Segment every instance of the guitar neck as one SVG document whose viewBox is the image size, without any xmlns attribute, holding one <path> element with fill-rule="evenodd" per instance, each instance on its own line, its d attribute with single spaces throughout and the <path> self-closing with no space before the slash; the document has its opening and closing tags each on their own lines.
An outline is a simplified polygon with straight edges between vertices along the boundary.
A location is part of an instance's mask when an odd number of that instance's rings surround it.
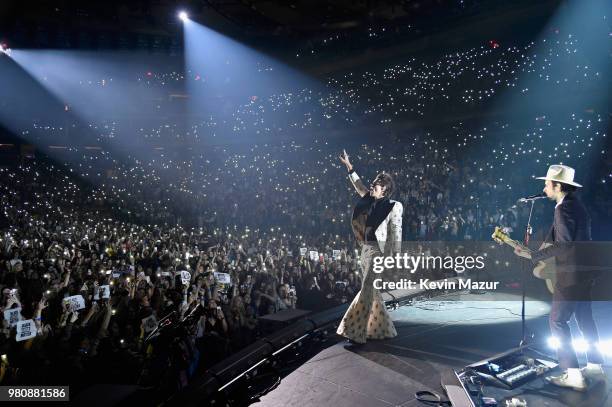
<svg viewBox="0 0 612 407">
<path fill-rule="evenodd" d="M 528 250 L 524 245 L 517 241 L 508 238 L 502 241 L 510 246 L 515 249 L 518 248 L 526 250 Z"/>
</svg>

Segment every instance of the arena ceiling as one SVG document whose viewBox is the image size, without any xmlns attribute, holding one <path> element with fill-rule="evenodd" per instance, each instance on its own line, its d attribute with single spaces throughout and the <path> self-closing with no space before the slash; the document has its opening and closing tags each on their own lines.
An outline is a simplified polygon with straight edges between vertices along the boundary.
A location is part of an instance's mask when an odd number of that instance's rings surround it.
<svg viewBox="0 0 612 407">
<path fill-rule="evenodd" d="M 77 29 L 124 30 L 156 34 L 173 33 L 179 25 L 176 16 L 179 9 L 186 9 L 192 18 L 197 19 L 223 31 L 229 30 L 252 36 L 306 38 L 339 31 L 357 29 L 367 29 L 373 26 L 385 25 L 389 26 L 415 24 L 422 22 L 442 24 L 450 18 L 481 13 L 500 8 L 509 9 L 534 2 L 530 0 L 224 0 L 108 0 L 101 2 L 93 2 L 78 0 L 2 0 L 0 4 L 0 22 L 7 32 L 17 27 L 60 24 L 65 29 Z M 548 0 L 536 3 L 549 3 L 553 8 L 560 0 Z M 8 34 L 0 29 L 0 36 Z"/>
</svg>

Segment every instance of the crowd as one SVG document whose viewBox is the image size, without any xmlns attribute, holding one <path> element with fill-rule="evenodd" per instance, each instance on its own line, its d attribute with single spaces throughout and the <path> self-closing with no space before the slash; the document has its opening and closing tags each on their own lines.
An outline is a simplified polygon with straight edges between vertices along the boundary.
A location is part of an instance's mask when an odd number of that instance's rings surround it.
<svg viewBox="0 0 612 407">
<path fill-rule="evenodd" d="M 119 120 L 96 115 L 100 124 L 95 128 L 101 139 L 112 139 L 121 129 L 149 141 L 166 142 L 211 140 L 216 143 L 232 140 L 250 140 L 264 136 L 295 139 L 298 134 L 326 133 L 332 131 L 357 131 L 365 126 L 388 129 L 394 125 L 402 126 L 417 121 L 437 122 L 444 117 L 472 116 L 503 98 L 513 100 L 512 109 L 528 107 L 535 117 L 546 116 L 569 103 L 563 95 L 574 94 L 574 110 L 580 113 L 589 110 L 605 115 L 596 105 L 594 96 L 607 86 L 607 72 L 588 41 L 605 41 L 608 34 L 604 32 L 590 37 L 556 29 L 534 41 L 486 40 L 477 46 L 428 57 L 413 55 L 332 74 L 325 78 L 321 86 L 299 77 L 290 81 L 296 75 L 283 66 L 264 63 L 238 70 L 225 68 L 220 62 L 213 62 L 216 71 L 205 73 L 194 67 L 184 72 L 144 68 L 135 76 L 130 72 L 128 81 L 103 71 L 92 73 L 81 73 L 75 88 L 92 93 L 97 104 L 106 99 L 101 108 L 113 110 L 114 104 L 108 101 L 108 95 L 122 95 L 122 88 L 129 87 L 142 112 L 151 112 L 139 122 L 132 114 Z M 187 90 L 194 93 L 210 94 L 211 101 L 204 107 L 211 112 L 199 116 L 185 128 L 165 118 L 183 110 L 186 98 L 180 96 Z M 295 83 L 292 89 L 267 93 L 255 84 L 275 81 Z M 229 65 L 241 65 L 252 60 L 241 61 L 233 54 Z M 240 89 L 236 89 L 236 83 L 244 84 L 244 79 L 231 76 L 242 75 L 252 79 Z M 29 137 L 45 133 L 29 129 Z M 41 127 L 64 127 L 41 122 Z M 138 126 L 127 127 L 137 120 Z"/>
<path fill-rule="evenodd" d="M 0 166 L 0 212 L 2 219 L 0 266 L 1 305 L 4 316 L 0 344 L 0 383 L 70 384 L 73 392 L 93 383 L 163 383 L 173 391 L 186 385 L 190 378 L 261 336 L 260 317 L 294 307 L 314 311 L 350 301 L 360 286 L 359 262 L 350 226 L 351 209 L 356 197 L 336 156 L 346 147 L 358 173 L 368 180 L 383 169 L 396 177 L 398 199 L 404 206 L 403 240 L 488 240 L 494 226 L 502 225 L 519 234 L 529 207 L 514 205 L 518 197 L 540 191 L 541 184 L 531 178 L 543 174 L 549 164 L 565 161 L 576 167 L 579 179 L 586 185 L 586 203 L 604 234 L 612 218 L 610 159 L 606 151 L 608 112 L 576 111 L 569 114 L 540 115 L 523 120 L 500 120 L 483 127 L 482 121 L 458 119 L 364 144 L 347 136 L 334 141 L 325 137 L 274 142 L 209 146 L 194 150 L 168 148 L 122 155 L 113 150 L 73 147 L 55 152 L 54 156 L 15 157 Z M 212 119 L 189 131 L 191 136 L 225 123 L 235 133 L 250 133 L 326 129 L 325 119 L 340 118 L 349 133 L 375 116 L 381 131 L 391 118 L 428 116 L 439 103 L 476 107 L 500 88 L 512 88 L 519 72 L 563 85 L 563 78 L 549 77 L 535 66 L 544 57 L 530 54 L 530 46 L 480 49 L 446 55 L 436 63 L 412 62 L 376 72 L 334 79 L 328 95 L 321 96 L 309 90 L 253 99 L 229 115 L 233 120 Z M 176 320 L 191 315 L 195 318 L 178 343 L 164 344 L 164 332 L 153 332 L 164 317 Z M 136 134 L 159 139 L 188 137 L 171 122 Z M 537 205 L 534 224 L 539 237 L 550 220 L 550 207 Z M 100 138 L 110 146 L 121 137 L 114 122 L 102 127 Z M 36 124 L 31 133 L 50 139 L 63 128 Z M 171 353 L 173 362 L 170 369 L 163 363 Z M 588 68 L 576 68 L 582 79 Z M 568 39 L 556 43 L 567 48 Z"/>
<path fill-rule="evenodd" d="M 593 59 L 588 43 L 583 43 L 580 36 L 565 32 L 555 32 L 539 40 L 519 45 L 515 43 L 506 44 L 487 39 L 482 45 L 429 58 L 410 56 L 401 61 L 341 72 L 327 77 L 324 90 L 307 86 L 269 95 L 249 95 L 243 100 L 237 100 L 228 108 L 227 117 L 207 119 L 193 127 L 191 134 L 229 133 L 233 138 L 242 136 L 294 134 L 304 130 L 308 131 L 342 129 L 357 129 L 365 125 L 386 125 L 426 119 L 438 121 L 440 117 L 455 116 L 472 112 L 479 107 L 487 106 L 502 93 L 516 95 L 521 104 L 528 104 L 539 98 L 537 94 L 547 94 L 549 111 L 558 108 L 558 97 L 571 92 L 577 95 L 595 93 L 606 83 L 606 75 L 601 64 L 590 64 L 585 62 Z M 256 75 L 284 75 L 276 70 L 253 74 L 257 80 L 265 80 Z M 167 83 L 163 74 L 157 79 L 155 72 L 150 79 L 153 84 Z M 197 74 L 193 73 L 185 78 L 194 82 Z M 601 33 L 603 41 L 608 33 Z M 206 82 L 197 84 L 206 88 Z"/>
<path fill-rule="evenodd" d="M 96 209 L 111 204 L 113 214 L 122 214 L 124 220 L 136 223 L 162 224 L 218 228 L 238 227 L 260 231 L 277 228 L 283 238 L 301 240 L 325 233 L 341 246 L 350 237 L 351 191 L 337 162 L 338 143 L 314 139 L 309 145 L 298 141 L 263 144 L 212 146 L 202 152 L 163 150 L 148 150 L 141 156 L 129 156 L 122 160 L 110 151 L 82 150 L 63 153 L 64 171 L 97 186 L 86 197 L 86 205 Z M 526 182 L 539 175 L 548 165 L 558 162 L 572 163 L 588 184 L 589 200 L 600 219 L 610 218 L 610 208 L 607 198 L 611 180 L 607 171 L 610 159 L 606 154 L 606 121 L 603 115 L 585 112 L 556 117 L 533 117 L 530 124 L 502 121 L 483 127 L 478 123 L 455 122 L 446 127 L 400 135 L 395 141 L 382 139 L 379 145 L 361 144 L 347 138 L 342 144 L 354 157 L 361 173 L 366 179 L 383 170 L 396 174 L 399 200 L 406 203 L 404 239 L 434 240 L 481 239 L 503 216 L 515 230 L 523 207 L 513 207 L 518 197 L 532 194 L 540 186 Z"/>
<path fill-rule="evenodd" d="M 17 314 L 4 319 L 0 346 L 7 362 L 3 378 L 6 383 L 28 382 L 47 383 L 69 382 L 79 386 L 103 381 L 111 375 L 117 382 L 136 382 L 146 358 L 147 336 L 160 320 L 174 312 L 182 318 L 200 305 L 204 310 L 192 334 L 185 337 L 184 360 L 189 362 L 167 382 L 176 386 L 178 378 L 192 376 L 196 365 L 202 370 L 253 341 L 259 334 L 258 317 L 286 309 L 298 307 L 315 311 L 348 301 L 360 286 L 355 255 L 345 249 L 333 259 L 321 245 L 320 254 L 300 253 L 301 245 L 278 233 L 237 229 L 233 233 L 212 227 L 189 229 L 166 224 L 158 226 L 126 223 L 105 216 L 112 208 L 92 205 L 87 192 L 55 166 L 42 160 L 19 165 L 11 170 L 2 169 L 3 209 L 9 225 L 2 238 L 2 265 L 0 269 L 0 283 L 2 290 L 2 312 L 11 310 Z M 35 340 L 21 343 L 24 330 L 17 324 L 30 319 L 34 321 Z M 81 296 L 82 300 L 72 304 L 66 298 Z"/>
</svg>

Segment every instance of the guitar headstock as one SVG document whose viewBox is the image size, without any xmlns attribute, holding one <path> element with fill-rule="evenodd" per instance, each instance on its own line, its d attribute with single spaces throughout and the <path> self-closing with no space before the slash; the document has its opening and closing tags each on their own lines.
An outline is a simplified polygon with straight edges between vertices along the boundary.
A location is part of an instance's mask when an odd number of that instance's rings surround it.
<svg viewBox="0 0 612 407">
<path fill-rule="evenodd" d="M 492 239 L 498 243 L 500 244 L 505 243 L 506 243 L 512 239 L 508 236 L 508 235 L 504 230 L 503 228 L 499 227 L 495 227 L 494 233 L 492 235 Z"/>
</svg>

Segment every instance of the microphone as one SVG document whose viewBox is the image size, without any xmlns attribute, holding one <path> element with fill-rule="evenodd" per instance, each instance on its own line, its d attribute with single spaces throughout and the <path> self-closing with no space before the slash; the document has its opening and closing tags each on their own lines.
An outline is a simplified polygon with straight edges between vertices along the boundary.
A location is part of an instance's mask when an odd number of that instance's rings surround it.
<svg viewBox="0 0 612 407">
<path fill-rule="evenodd" d="M 518 199 L 517 202 L 523 203 L 539 199 L 547 198 L 545 193 L 540 193 L 538 194 L 537 194 L 522 198 Z"/>
</svg>

